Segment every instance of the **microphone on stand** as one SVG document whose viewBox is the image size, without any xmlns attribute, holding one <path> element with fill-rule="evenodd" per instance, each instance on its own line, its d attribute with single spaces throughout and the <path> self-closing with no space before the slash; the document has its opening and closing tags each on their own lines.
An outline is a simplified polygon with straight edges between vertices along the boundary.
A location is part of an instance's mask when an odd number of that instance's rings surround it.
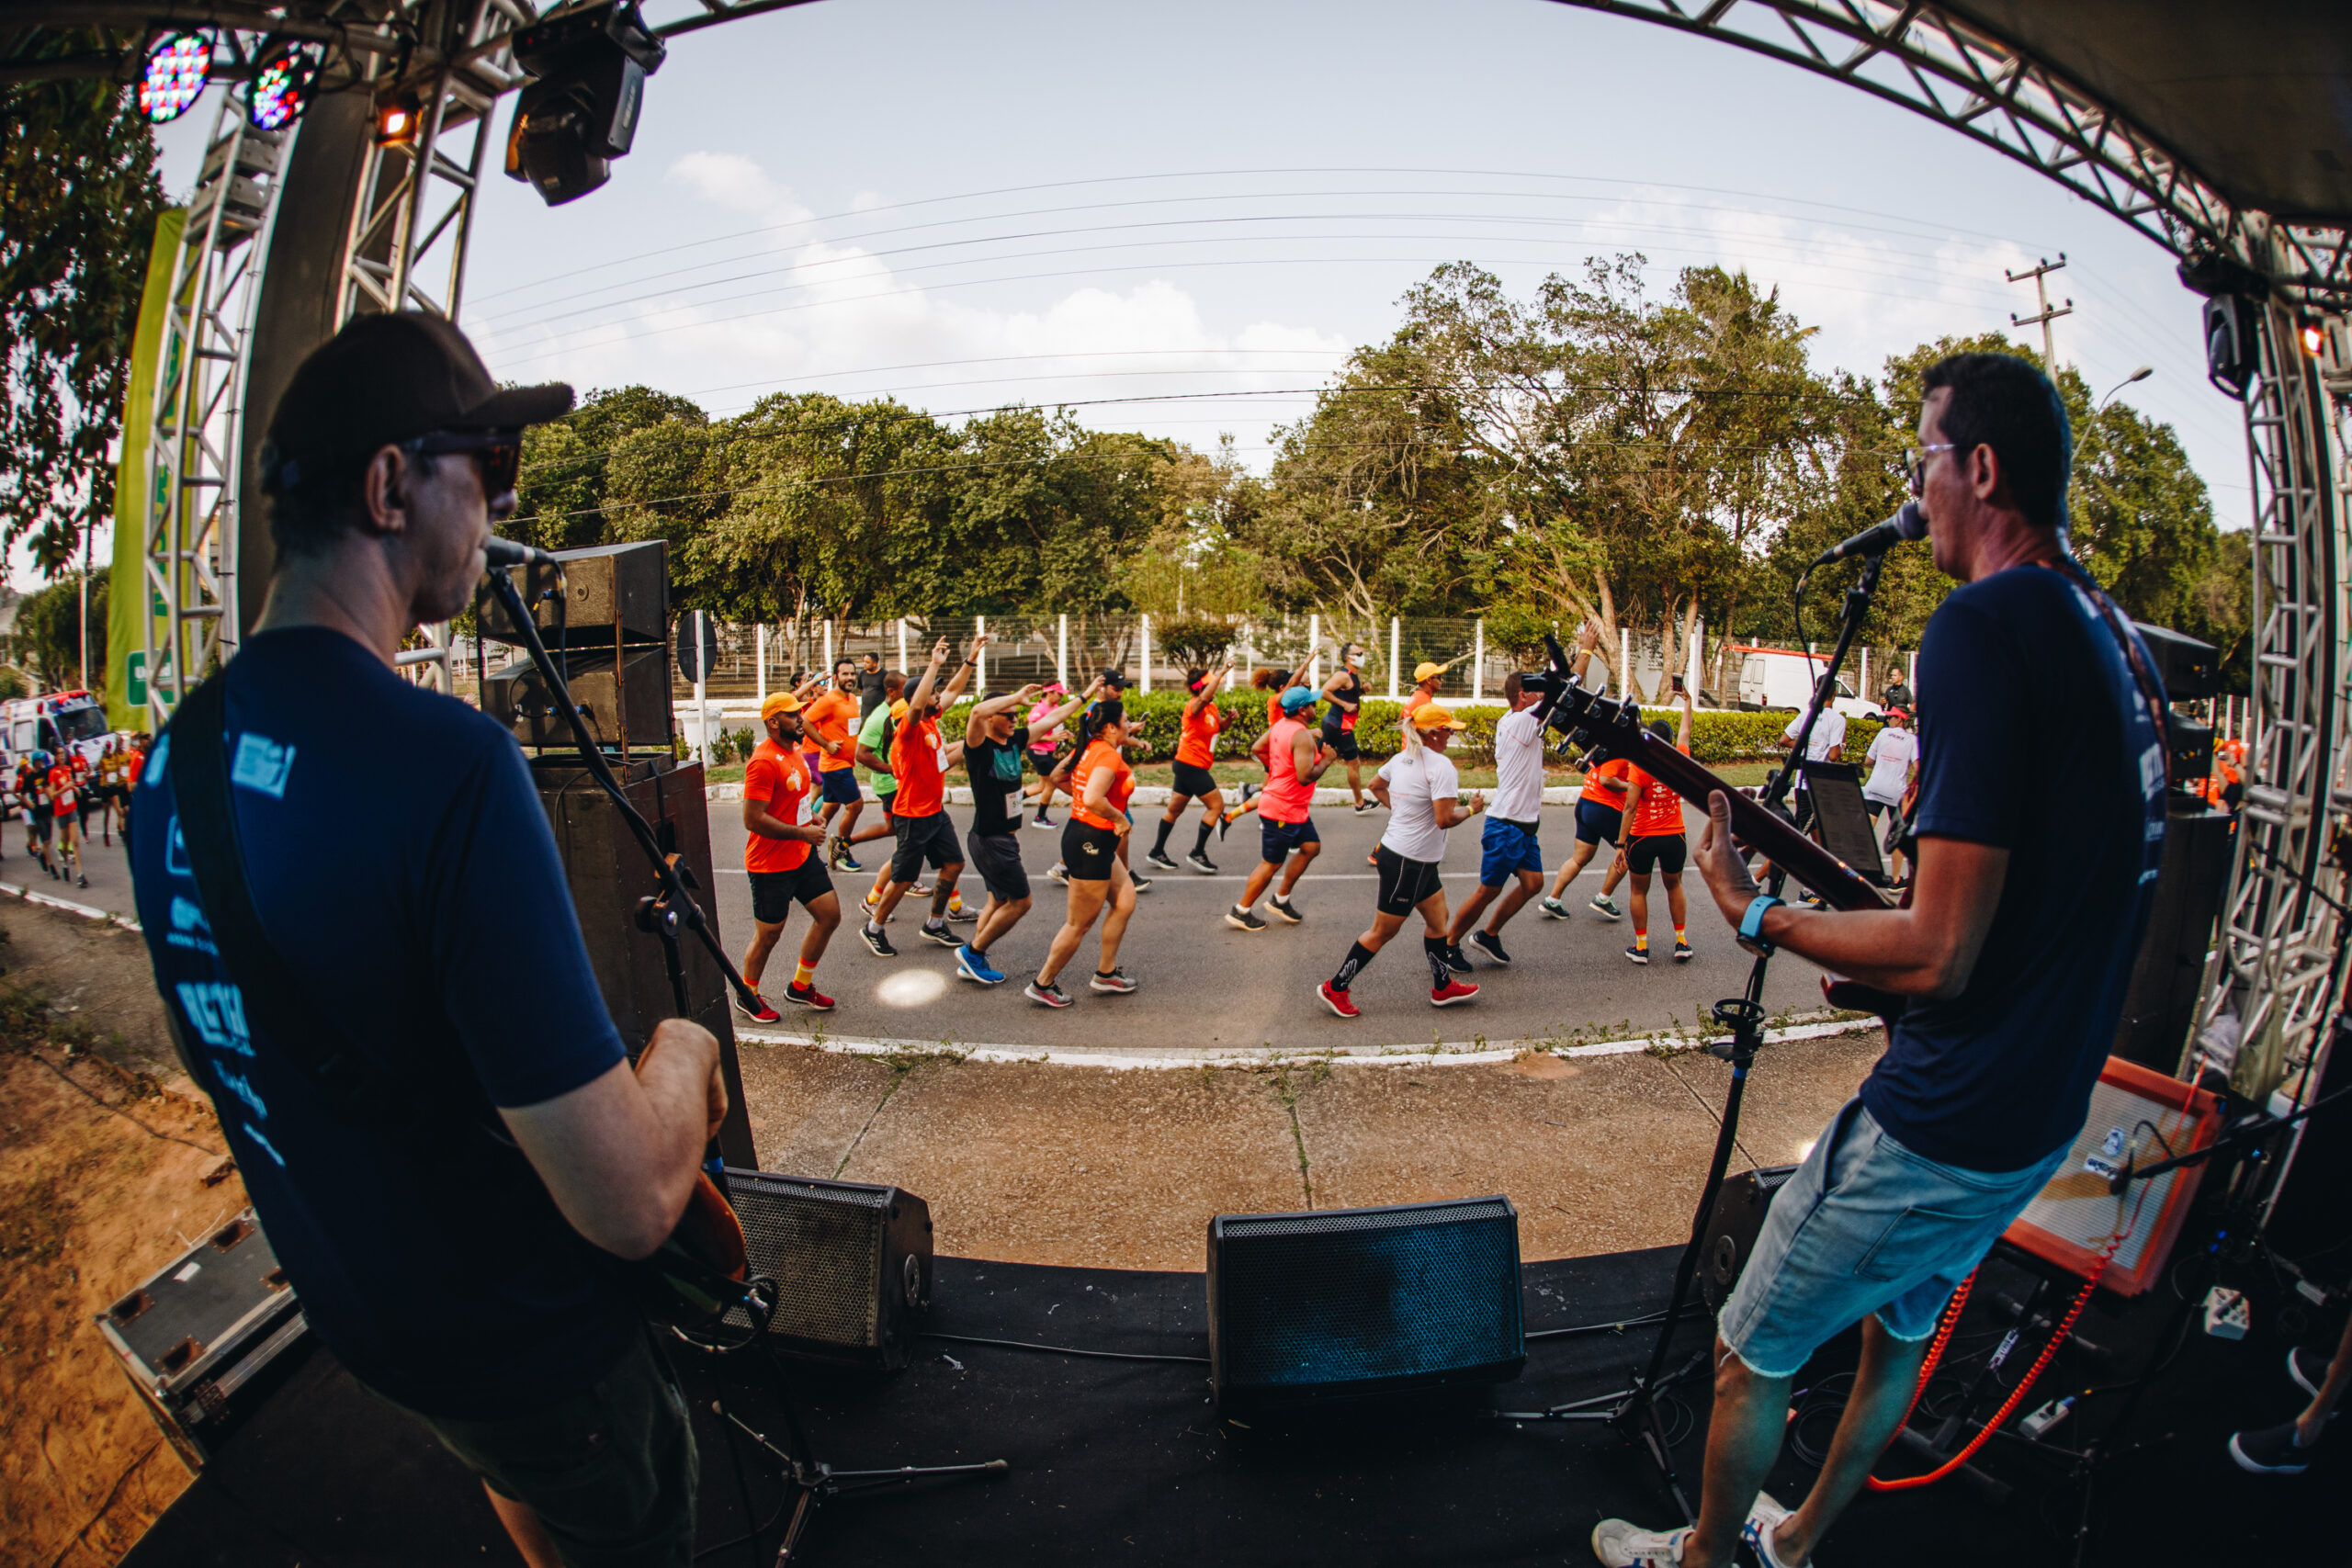
<svg viewBox="0 0 2352 1568">
<path fill-rule="evenodd" d="M 1849 557 L 1881 554 L 1898 542 L 1915 541 L 1928 537 L 1928 524 L 1916 501 L 1907 501 L 1892 517 L 1825 550 L 1811 564 L 1807 571 Z"/>
<path fill-rule="evenodd" d="M 485 547 L 485 570 L 496 570 L 534 565 L 553 567 L 558 564 L 548 553 L 517 542 L 492 536 L 487 542 Z"/>
</svg>

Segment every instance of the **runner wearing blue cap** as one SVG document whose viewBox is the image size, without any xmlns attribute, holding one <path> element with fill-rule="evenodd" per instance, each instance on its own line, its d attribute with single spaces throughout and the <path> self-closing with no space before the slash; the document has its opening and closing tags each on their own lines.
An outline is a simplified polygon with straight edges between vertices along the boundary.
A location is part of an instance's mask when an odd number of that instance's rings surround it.
<svg viewBox="0 0 2352 1568">
<path fill-rule="evenodd" d="M 1305 685 L 1291 685 L 1279 694 L 1280 717 L 1253 748 L 1253 753 L 1268 770 L 1269 782 L 1256 801 L 1261 829 L 1261 862 L 1251 871 L 1243 899 L 1225 912 L 1227 925 L 1251 932 L 1265 931 L 1267 922 L 1253 910 L 1279 868 L 1284 874 L 1269 908 L 1287 923 L 1299 923 L 1304 918 L 1290 900 L 1297 881 L 1320 850 L 1319 838 L 1310 816 L 1316 782 L 1338 757 L 1338 750 L 1327 742 L 1319 743 L 1310 722 L 1319 694 Z"/>
</svg>

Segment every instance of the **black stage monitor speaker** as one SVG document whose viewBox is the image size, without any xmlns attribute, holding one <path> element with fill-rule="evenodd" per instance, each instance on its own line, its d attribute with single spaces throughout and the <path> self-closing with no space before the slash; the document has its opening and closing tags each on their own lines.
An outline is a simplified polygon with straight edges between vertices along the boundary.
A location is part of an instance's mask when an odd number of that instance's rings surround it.
<svg viewBox="0 0 2352 1568">
<path fill-rule="evenodd" d="M 1508 1382 L 1518 1375 L 1525 1361 L 1516 1211 L 1507 1197 L 1495 1197 L 1364 1209 L 1213 1217 L 1208 1229 L 1207 1280 L 1212 1387 L 1222 1409 L 1293 1404 L 1420 1387 Z"/>
<path fill-rule="evenodd" d="M 624 728 L 628 748 L 666 750 L 672 739 L 672 702 L 666 650 L 660 644 L 620 650 L 618 681 L 615 679 L 616 653 L 610 649 L 556 653 L 571 696 L 599 746 L 609 750 L 622 745 Z M 524 658 L 488 672 L 483 684 L 483 709 L 527 748 L 577 751 L 575 738 L 532 662 Z"/>
<path fill-rule="evenodd" d="M 2219 650 L 2212 645 L 2164 627 L 2135 621 L 2133 626 L 2149 650 L 2168 701 L 2176 703 L 2208 699 L 2220 694 Z"/>
<path fill-rule="evenodd" d="M 2190 1029 L 2221 904 L 2226 892 L 2236 818 L 2230 813 L 2210 809 L 2197 797 L 2176 795 L 2169 798 L 2165 841 L 2148 926 L 2129 985 L 2111 1054 L 2168 1075 L 2177 1070 Z"/>
<path fill-rule="evenodd" d="M 925 1200 L 898 1189 L 729 1169 L 726 1188 L 742 1224 L 751 1273 L 775 1280 L 779 1302 L 768 1329 L 781 1349 L 809 1359 L 892 1370 L 905 1367 L 912 1356 L 922 1316 L 930 1305 L 933 1275 L 933 1230 Z M 739 1312 L 729 1319 L 738 1328 L 750 1326 Z"/>
<path fill-rule="evenodd" d="M 617 645 L 661 644 L 667 639 L 668 597 L 665 541 L 655 540 L 554 551 L 551 558 L 562 567 L 562 600 L 552 597 L 558 583 L 556 569 L 536 563 L 513 570 L 514 580 L 548 648 L 612 648 Z M 519 643 L 519 631 L 485 584 L 477 591 L 476 608 L 481 635 L 487 641 Z"/>
<path fill-rule="evenodd" d="M 1800 1167 L 1793 1165 L 1753 1169 L 1727 1178 L 1711 1216 L 1701 1256 L 1699 1282 L 1710 1311 L 1720 1313 L 1752 1254 L 1771 1199 Z"/>
</svg>

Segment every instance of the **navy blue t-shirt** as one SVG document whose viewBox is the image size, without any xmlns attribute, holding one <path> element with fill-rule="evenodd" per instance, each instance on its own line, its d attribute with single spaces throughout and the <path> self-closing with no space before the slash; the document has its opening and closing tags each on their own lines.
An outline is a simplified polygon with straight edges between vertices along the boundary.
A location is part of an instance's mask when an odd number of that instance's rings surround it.
<svg viewBox="0 0 2352 1568">
<path fill-rule="evenodd" d="M 1918 655 L 1920 836 L 1963 840 L 2011 852 L 1996 911 L 1965 990 L 1949 1000 L 1914 1000 L 1893 1032 L 1891 1045 L 1860 1091 L 1871 1115 L 1903 1145 L 1935 1161 L 1988 1173 L 2024 1169 L 2073 1140 L 2086 1117 L 2089 1096 L 2110 1049 L 2147 917 L 2165 828 L 2165 750 L 2116 637 L 2070 575 L 2028 565 L 1956 589 L 1928 621 Z"/>
<path fill-rule="evenodd" d="M 223 1128 L 262 1224 L 315 1330 L 355 1374 L 390 1398 L 428 1415 L 463 1418 L 511 1414 L 562 1398 L 601 1376 L 638 1328 L 611 1258 L 573 1232 L 492 1110 L 542 1102 L 594 1079 L 626 1056 L 592 972 L 547 817 L 513 738 L 461 702 L 411 684 L 349 637 L 305 626 L 254 636 L 227 668 L 227 731 L 237 821 L 256 908 L 272 944 L 360 1051 L 412 1086 L 431 1110 L 413 1125 L 378 1131 L 338 1123 L 266 1039 L 249 1039 L 242 999 L 217 959 L 172 802 L 168 730 L 144 769 L 130 820 L 137 903 L 160 989 L 187 1050 L 199 1055 Z"/>
</svg>

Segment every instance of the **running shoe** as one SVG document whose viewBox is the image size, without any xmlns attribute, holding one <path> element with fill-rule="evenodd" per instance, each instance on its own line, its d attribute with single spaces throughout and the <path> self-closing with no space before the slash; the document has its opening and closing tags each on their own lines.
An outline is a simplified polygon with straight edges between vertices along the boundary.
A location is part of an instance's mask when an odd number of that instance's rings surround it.
<svg viewBox="0 0 2352 1568">
<path fill-rule="evenodd" d="M 1493 963 L 1501 966 L 1510 966 L 1513 961 L 1504 949 L 1497 934 L 1482 930 L 1473 933 L 1469 940 L 1469 944 L 1477 947 Z"/>
<path fill-rule="evenodd" d="M 1473 966 L 1459 945 L 1449 943 L 1444 952 L 1444 959 L 1449 967 L 1457 974 L 1466 974 L 1473 973 Z"/>
<path fill-rule="evenodd" d="M 1685 941 L 1678 940 L 1674 945 L 1673 958 L 1678 962 L 1689 962 L 1694 955 L 1694 949 Z"/>
<path fill-rule="evenodd" d="M 1629 945 L 1625 951 L 1625 954 L 1634 964 L 1645 965 L 1650 962 L 1647 948 L 1637 945 Z"/>
<path fill-rule="evenodd" d="M 929 885 L 919 882 L 909 890 L 911 896 L 921 898 L 928 898 L 934 889 Z"/>
<path fill-rule="evenodd" d="M 1147 891 L 1152 886 L 1152 879 L 1148 877 L 1136 874 L 1130 872 L 1131 881 L 1135 890 L 1139 894 Z"/>
<path fill-rule="evenodd" d="M 765 998 L 755 992 L 756 1008 L 746 1005 L 740 996 L 734 996 L 733 1002 L 736 1011 L 748 1021 L 762 1024 L 772 1024 L 780 1021 L 781 1015 Z"/>
<path fill-rule="evenodd" d="M 1304 918 L 1303 914 L 1291 900 L 1279 895 L 1269 898 L 1268 905 L 1271 911 L 1288 923 L 1295 924 L 1301 923 Z"/>
<path fill-rule="evenodd" d="M 1055 984 L 1040 984 L 1033 980 L 1024 987 L 1023 996 L 1035 1003 L 1053 1009 L 1068 1008 L 1072 999 Z"/>
<path fill-rule="evenodd" d="M 808 1008 L 815 1011 L 825 1012 L 833 1010 L 835 1004 L 833 998 L 817 991 L 813 986 L 788 985 L 783 998 L 787 1004 Z"/>
<path fill-rule="evenodd" d="M 1028 825 L 1034 829 L 1049 830 L 1057 828 L 1059 824 L 1040 811 Z"/>
<path fill-rule="evenodd" d="M 2292 1420 L 2273 1427 L 2233 1433 L 2227 1443 L 2230 1455 L 2241 1469 L 2256 1473 L 2300 1474 L 2308 1467 L 2312 1451 L 2299 1444 L 2297 1425 Z"/>
<path fill-rule="evenodd" d="M 927 920 L 920 929 L 919 934 L 923 938 L 936 944 L 952 948 L 959 948 L 965 945 L 961 938 L 953 933 L 945 923 L 933 924 Z"/>
<path fill-rule="evenodd" d="M 1178 863 L 1162 850 L 1156 848 L 1144 857 L 1150 865 L 1167 871 L 1174 871 L 1178 869 Z"/>
<path fill-rule="evenodd" d="M 1544 918 L 1557 920 L 1565 920 L 1572 918 L 1569 909 L 1557 898 L 1547 896 L 1540 901 L 1539 911 Z"/>
<path fill-rule="evenodd" d="M 1772 1545 L 1772 1536 L 1791 1512 L 1767 1493 L 1759 1492 L 1742 1527 L 1742 1538 L 1762 1568 L 1787 1568 Z"/>
<path fill-rule="evenodd" d="M 984 954 L 979 953 L 967 943 L 958 948 L 956 955 L 957 971 L 961 977 L 986 986 L 994 986 L 1003 983 L 1006 976 L 989 965 Z"/>
<path fill-rule="evenodd" d="M 1069 879 L 1066 864 L 1058 862 L 1046 874 L 1048 880 L 1068 886 Z"/>
<path fill-rule="evenodd" d="M 1267 929 L 1267 922 L 1252 909 L 1237 905 L 1228 908 L 1224 917 L 1225 923 L 1235 929 L 1250 932 L 1261 931 Z"/>
<path fill-rule="evenodd" d="M 1365 800 L 1355 803 L 1351 809 L 1352 815 L 1359 816 L 1370 814 L 1379 808 L 1375 800 Z"/>
<path fill-rule="evenodd" d="M 861 927 L 860 937 L 872 953 L 880 957 L 898 957 L 898 952 L 889 941 L 887 934 L 869 921 Z"/>
<path fill-rule="evenodd" d="M 848 848 L 845 839 L 837 833 L 829 838 L 826 849 L 827 863 L 830 867 L 841 869 Z"/>
<path fill-rule="evenodd" d="M 1090 977 L 1089 986 L 1091 990 L 1104 994 L 1126 994 L 1134 992 L 1137 987 L 1137 983 L 1131 977 L 1125 976 L 1122 967 L 1114 967 L 1111 972 L 1094 972 Z"/>
<path fill-rule="evenodd" d="M 1337 1016 L 1343 1019 L 1354 1019 L 1360 1017 L 1360 1010 L 1353 1003 L 1348 992 L 1336 988 L 1327 980 L 1319 986 L 1317 993 L 1324 1004 Z"/>
<path fill-rule="evenodd" d="M 1442 988 L 1433 988 L 1430 996 L 1430 1006 L 1442 1008 L 1472 1000 L 1481 988 L 1478 985 L 1453 980 Z"/>
<path fill-rule="evenodd" d="M 1605 895 L 1599 895 L 1589 901 L 1589 908 L 1607 919 L 1613 921 L 1622 919 L 1622 912 L 1610 897 Z"/>
<path fill-rule="evenodd" d="M 967 906 L 960 906 L 951 907 L 946 918 L 949 921 L 955 923 L 974 923 L 978 918 L 977 910 Z"/>
<path fill-rule="evenodd" d="M 1662 1532 L 1644 1530 L 1623 1519 L 1604 1519 L 1594 1528 L 1590 1540 L 1594 1555 L 1605 1568 L 1678 1568 L 1682 1561 L 1684 1544 L 1692 1531 L 1689 1527 Z"/>
<path fill-rule="evenodd" d="M 86 874 L 77 874 L 77 885 L 80 889 L 87 889 L 89 885 Z"/>
<path fill-rule="evenodd" d="M 2331 1361 L 2318 1354 L 2309 1352 L 2300 1346 L 2290 1349 L 2287 1361 L 2287 1370 L 2291 1380 L 2309 1396 L 2317 1397 L 2328 1373 Z"/>
<path fill-rule="evenodd" d="M 1186 856 L 1187 863 L 1195 870 L 1204 874 L 1217 874 L 1219 868 L 1209 860 L 1204 852 L 1196 851 Z"/>
</svg>

